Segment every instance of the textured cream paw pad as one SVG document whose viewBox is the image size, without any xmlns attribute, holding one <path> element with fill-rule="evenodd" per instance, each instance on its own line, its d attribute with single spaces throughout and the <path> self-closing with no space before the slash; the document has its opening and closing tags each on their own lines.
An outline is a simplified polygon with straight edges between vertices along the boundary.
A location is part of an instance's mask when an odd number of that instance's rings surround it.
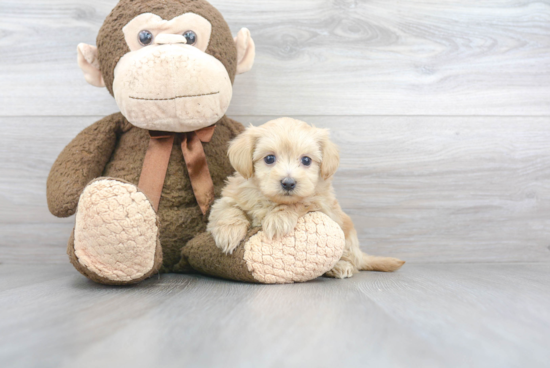
<svg viewBox="0 0 550 368">
<path fill-rule="evenodd" d="M 153 268 L 157 239 L 158 230 L 155 211 L 146 196 L 137 190 L 136 186 L 114 180 L 105 179 L 96 181 L 86 187 L 80 198 L 76 217 L 74 249 L 80 263 L 101 277 L 116 281 L 129 281 L 140 278 Z"/>
<path fill-rule="evenodd" d="M 342 256 L 345 244 L 345 239 L 342 228 L 326 215 L 320 212 L 312 212 L 300 218 L 294 231 L 281 239 L 269 240 L 262 231 L 252 236 L 244 246 L 244 256 L 248 269 L 255 279 L 263 283 L 288 283 L 309 281 L 322 275 L 334 266 Z"/>
</svg>

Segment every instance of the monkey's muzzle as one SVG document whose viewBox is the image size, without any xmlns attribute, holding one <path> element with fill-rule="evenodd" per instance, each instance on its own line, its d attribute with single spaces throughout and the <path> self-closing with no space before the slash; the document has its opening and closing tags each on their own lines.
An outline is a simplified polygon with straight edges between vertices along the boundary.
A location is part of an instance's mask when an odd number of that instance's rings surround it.
<svg viewBox="0 0 550 368">
<path fill-rule="evenodd" d="M 123 115 L 134 125 L 144 129 L 177 132 L 185 132 L 194 131 L 216 123 L 226 112 L 232 97 L 232 85 L 228 74 L 223 64 L 218 60 L 192 46 L 181 44 L 168 44 L 143 48 L 125 55 L 119 62 L 116 68 L 113 88 L 116 101 Z"/>
</svg>

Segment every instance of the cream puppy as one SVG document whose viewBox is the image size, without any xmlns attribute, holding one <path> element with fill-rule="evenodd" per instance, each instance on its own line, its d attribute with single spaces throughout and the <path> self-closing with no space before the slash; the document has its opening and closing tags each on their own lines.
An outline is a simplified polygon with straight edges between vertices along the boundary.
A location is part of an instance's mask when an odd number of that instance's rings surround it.
<svg viewBox="0 0 550 368">
<path fill-rule="evenodd" d="M 304 122 L 289 118 L 281 118 L 257 127 L 251 126 L 231 143 L 228 153 L 231 163 L 237 172 L 228 179 L 227 185 L 222 192 L 222 197 L 214 203 L 209 219 L 208 231 L 212 234 L 218 247 L 224 252 L 230 254 L 245 237 L 250 227 L 262 226 L 264 233 L 271 239 L 283 236 L 291 232 L 295 227 L 299 218 L 309 212 L 320 211 L 332 218 L 344 231 L 346 242 L 343 257 L 326 276 L 341 278 L 349 277 L 361 270 L 392 271 L 399 269 L 405 262 L 395 258 L 369 256 L 360 250 L 357 233 L 349 216 L 344 213 L 337 202 L 331 182 L 333 176 L 339 165 L 339 155 L 337 146 L 330 141 L 328 130 L 315 128 Z"/>
</svg>

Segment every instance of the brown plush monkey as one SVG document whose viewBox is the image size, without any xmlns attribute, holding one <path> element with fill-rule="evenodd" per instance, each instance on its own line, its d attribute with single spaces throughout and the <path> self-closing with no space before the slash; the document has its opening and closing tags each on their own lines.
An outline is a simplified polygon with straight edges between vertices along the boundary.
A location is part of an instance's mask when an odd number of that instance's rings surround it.
<svg viewBox="0 0 550 368">
<path fill-rule="evenodd" d="M 225 116 L 232 94 L 232 85 L 235 75 L 248 71 L 252 66 L 256 49 L 247 29 L 242 29 L 234 39 L 220 12 L 204 0 L 121 0 L 104 22 L 97 39 L 97 47 L 83 44 L 78 45 L 78 62 L 88 82 L 94 86 L 106 87 L 115 98 L 121 112 L 107 117 L 86 128 L 64 149 L 52 167 L 47 184 L 48 207 L 54 216 L 67 217 L 76 213 L 75 228 L 68 244 L 70 260 L 77 270 L 92 280 L 106 284 L 128 284 L 138 282 L 158 272 L 184 272 L 197 271 L 217 276 L 251 282 L 295 282 L 315 278 L 331 268 L 343 248 L 341 231 L 329 220 L 318 214 L 309 214 L 297 235 L 307 238 L 308 234 L 317 233 L 337 240 L 305 251 L 306 256 L 297 261 L 281 251 L 284 239 L 266 244 L 254 229 L 232 255 L 224 255 L 215 245 L 206 228 L 209 208 L 214 198 L 219 196 L 225 180 L 234 171 L 227 158 L 228 142 L 244 130 L 242 125 Z M 327 247 L 331 248 L 330 257 L 325 256 Z"/>
</svg>

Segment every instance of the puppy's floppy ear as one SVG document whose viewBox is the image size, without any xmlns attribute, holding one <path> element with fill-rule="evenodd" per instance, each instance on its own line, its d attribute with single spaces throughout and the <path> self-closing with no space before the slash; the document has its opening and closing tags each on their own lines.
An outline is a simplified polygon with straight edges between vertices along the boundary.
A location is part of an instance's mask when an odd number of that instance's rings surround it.
<svg viewBox="0 0 550 368">
<path fill-rule="evenodd" d="M 248 179 L 253 176 L 254 170 L 253 155 L 257 139 L 257 127 L 250 126 L 230 143 L 228 154 L 230 162 L 234 169 L 246 179 Z"/>
<path fill-rule="evenodd" d="M 320 166 L 321 175 L 325 180 L 333 176 L 337 169 L 339 165 L 339 151 L 337 145 L 330 140 L 329 131 L 325 129 L 322 129 L 320 137 L 319 142 L 321 149 L 322 155 L 321 168 Z"/>
</svg>

